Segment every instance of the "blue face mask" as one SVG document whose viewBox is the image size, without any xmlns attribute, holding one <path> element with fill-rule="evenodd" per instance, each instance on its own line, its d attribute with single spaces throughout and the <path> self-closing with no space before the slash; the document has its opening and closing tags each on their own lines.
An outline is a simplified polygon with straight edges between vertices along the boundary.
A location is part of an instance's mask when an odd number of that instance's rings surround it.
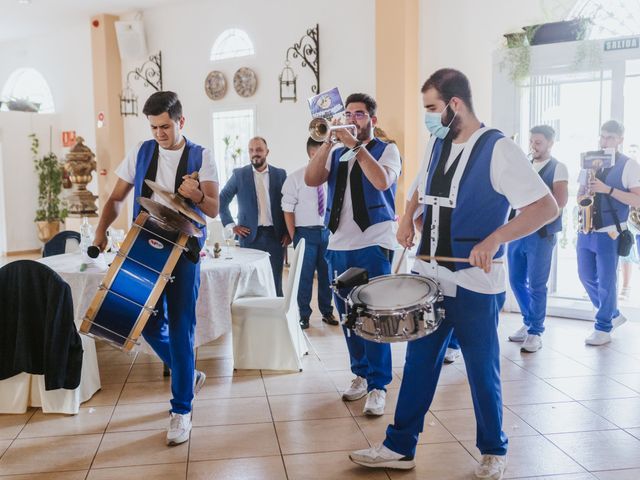
<svg viewBox="0 0 640 480">
<path fill-rule="evenodd" d="M 447 126 L 442 125 L 442 116 L 447 109 L 449 105 L 448 103 L 442 112 L 426 112 L 424 120 L 426 127 L 430 133 L 438 138 L 443 139 L 448 135 L 450 131 L 450 127 L 454 120 L 458 112 L 454 112 L 454 116 Z"/>
</svg>

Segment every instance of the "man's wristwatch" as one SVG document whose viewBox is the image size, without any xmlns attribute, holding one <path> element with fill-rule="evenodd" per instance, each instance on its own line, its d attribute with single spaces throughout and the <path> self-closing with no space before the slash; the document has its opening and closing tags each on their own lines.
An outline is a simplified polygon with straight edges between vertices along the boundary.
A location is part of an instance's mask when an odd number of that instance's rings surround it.
<svg viewBox="0 0 640 480">
<path fill-rule="evenodd" d="M 351 150 L 355 150 L 361 147 L 363 143 L 363 142 L 359 140 L 358 139 L 356 143 L 351 149 Z"/>
</svg>

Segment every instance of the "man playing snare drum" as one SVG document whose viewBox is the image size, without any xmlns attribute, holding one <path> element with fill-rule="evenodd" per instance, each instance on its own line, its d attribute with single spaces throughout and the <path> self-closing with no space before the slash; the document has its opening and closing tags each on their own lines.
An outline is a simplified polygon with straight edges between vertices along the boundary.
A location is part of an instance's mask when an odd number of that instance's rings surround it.
<svg viewBox="0 0 640 480">
<path fill-rule="evenodd" d="M 192 203 L 197 213 L 215 217 L 218 213 L 218 178 L 215 163 L 211 151 L 189 141 L 181 133 L 185 122 L 180 101 L 174 92 L 155 92 L 145 103 L 143 111 L 149 122 L 153 139 L 142 142 L 130 151 L 116 172 L 119 177 L 113 191 L 104 206 L 93 243 L 103 250 L 107 246 L 106 230 L 116 218 L 131 189 L 135 189 L 135 199 L 143 195 L 164 204 L 163 199 L 152 193 L 145 183 L 145 179 L 153 180 L 168 191 L 176 191 Z M 196 320 L 195 309 L 200 279 L 200 266 L 182 255 L 172 273 L 175 281 L 167 283 L 164 292 L 156 306 L 157 314 L 151 316 L 142 333 L 157 354 L 171 369 L 171 383 L 172 395 L 169 427 L 166 440 L 168 445 L 177 445 L 188 440 L 191 429 L 192 399 L 205 382 L 205 374 L 195 370 L 194 335 Z M 140 213 L 141 206 L 135 201 L 133 219 Z M 199 181 L 188 177 L 193 172 L 199 172 Z M 204 241 L 206 235 L 199 240 Z"/>
<path fill-rule="evenodd" d="M 422 207 L 425 230 L 419 249 L 421 255 L 464 258 L 468 261 L 455 263 L 417 260 L 413 270 L 439 280 L 444 296 L 445 318 L 436 332 L 408 343 L 404 372 L 393 424 L 388 426 L 384 443 L 369 449 L 353 452 L 349 458 L 363 466 L 410 469 L 415 466 L 414 457 L 419 434 L 423 429 L 424 419 L 433 399 L 447 345 L 454 329 L 462 350 L 474 405 L 477 427 L 477 445 L 482 456 L 474 476 L 481 479 L 501 479 L 506 466 L 507 438 L 502 429 L 502 406 L 498 336 L 497 332 L 499 295 L 505 290 L 505 274 L 502 265 L 492 265 L 493 259 L 503 257 L 504 244 L 536 230 L 559 214 L 557 204 L 539 175 L 534 171 L 521 149 L 499 131 L 484 127 L 473 113 L 470 86 L 465 75 L 453 69 L 443 69 L 435 72 L 422 87 L 426 125 L 432 136 L 427 149 L 426 161 L 421 168 L 419 186 L 409 201 L 397 234 L 400 243 L 407 247 L 412 246 L 414 237 L 413 214 Z M 510 206 L 522 213 L 506 224 Z"/>
</svg>

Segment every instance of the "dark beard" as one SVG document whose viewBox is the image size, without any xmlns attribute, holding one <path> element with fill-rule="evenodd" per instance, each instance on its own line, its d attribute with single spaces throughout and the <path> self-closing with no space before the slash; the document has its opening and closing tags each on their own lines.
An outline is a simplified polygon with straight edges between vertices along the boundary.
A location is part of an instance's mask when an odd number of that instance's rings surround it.
<svg viewBox="0 0 640 480">
<path fill-rule="evenodd" d="M 444 126 L 449 125 L 450 130 L 447 137 L 451 139 L 455 139 L 458 135 L 462 129 L 460 125 L 461 121 L 460 117 L 456 115 L 450 108 L 447 108 L 447 114 L 442 118 L 442 122 Z"/>
<path fill-rule="evenodd" d="M 358 141 L 364 142 L 368 140 L 370 138 L 372 129 L 372 122 L 373 121 L 369 120 L 366 126 L 361 128 L 362 127 L 357 127 L 357 133 L 356 137 Z"/>
<path fill-rule="evenodd" d="M 252 164 L 254 168 L 259 169 L 263 167 L 266 162 L 266 158 L 262 158 L 256 159 L 252 158 L 251 160 L 251 164 Z"/>
</svg>

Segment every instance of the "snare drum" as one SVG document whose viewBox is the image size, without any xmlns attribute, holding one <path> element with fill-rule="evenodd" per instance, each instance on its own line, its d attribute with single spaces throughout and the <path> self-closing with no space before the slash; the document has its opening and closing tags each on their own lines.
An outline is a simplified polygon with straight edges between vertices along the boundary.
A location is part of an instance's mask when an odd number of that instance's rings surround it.
<svg viewBox="0 0 640 480">
<path fill-rule="evenodd" d="M 377 276 L 366 284 L 354 288 L 348 297 L 348 302 L 355 319 L 354 330 L 356 334 L 366 339 L 381 343 L 390 343 L 414 340 L 432 333 L 438 328 L 444 316 L 444 309 L 435 306 L 444 299 L 438 282 L 426 276 L 407 274 Z"/>
<path fill-rule="evenodd" d="M 107 272 L 84 318 L 80 331 L 107 341 L 125 351 L 131 350 L 136 343 L 150 315 L 155 314 L 155 306 L 167 283 L 172 280 L 171 274 L 183 251 L 189 236 L 173 228 L 144 212 L 138 215 Z"/>
</svg>

